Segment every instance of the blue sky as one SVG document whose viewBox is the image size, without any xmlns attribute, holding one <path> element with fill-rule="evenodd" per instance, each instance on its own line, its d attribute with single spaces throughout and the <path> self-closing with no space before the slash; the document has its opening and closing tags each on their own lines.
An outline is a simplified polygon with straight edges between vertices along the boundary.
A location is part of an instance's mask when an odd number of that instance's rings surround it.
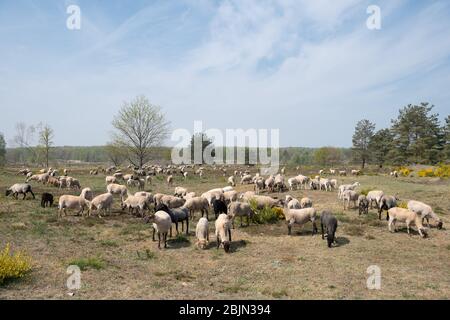
<svg viewBox="0 0 450 320">
<path fill-rule="evenodd" d="M 194 120 L 202 120 L 206 128 L 280 129 L 281 146 L 350 146 L 355 123 L 364 117 L 376 123 L 378 128 L 386 127 L 397 114 L 399 108 L 410 103 L 431 102 L 442 119 L 450 113 L 450 1 L 438 1 L 274 0 L 209 1 L 205 0 L 147 1 L 1 1 L 0 7 L 0 130 L 9 142 L 13 136 L 15 123 L 22 121 L 32 125 L 44 121 L 55 129 L 55 145 L 101 145 L 108 141 L 112 119 L 123 101 L 144 93 L 153 103 L 161 106 L 173 129 L 184 128 L 192 131 Z M 366 7 L 375 3 L 381 8 L 382 30 L 367 30 L 366 25 Z M 66 29 L 66 7 L 75 3 L 81 8 L 81 30 Z"/>
</svg>

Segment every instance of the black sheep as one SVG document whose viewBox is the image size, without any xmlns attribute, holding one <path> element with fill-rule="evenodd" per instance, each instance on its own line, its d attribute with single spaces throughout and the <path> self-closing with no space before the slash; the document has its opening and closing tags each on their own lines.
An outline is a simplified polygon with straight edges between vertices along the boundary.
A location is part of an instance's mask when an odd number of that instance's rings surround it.
<svg viewBox="0 0 450 320">
<path fill-rule="evenodd" d="M 155 212 L 160 211 L 164 211 L 170 215 L 173 224 L 174 223 L 175 224 L 177 233 L 178 235 L 178 223 L 181 222 L 182 224 L 182 233 L 184 230 L 184 221 L 186 221 L 186 235 L 190 234 L 189 233 L 189 211 L 188 209 L 183 207 L 179 208 L 170 209 L 167 205 L 161 203 L 155 207 Z M 170 237 L 172 237 L 172 227 L 170 230 Z M 153 233 L 153 241 L 154 239 L 154 231 Z"/>
<path fill-rule="evenodd" d="M 52 208 L 54 199 L 52 194 L 48 193 L 43 193 L 41 199 L 41 207 L 45 208 L 47 205 Z"/>
<path fill-rule="evenodd" d="M 212 202 L 214 212 L 216 220 L 220 213 L 228 214 L 227 207 L 227 206 L 224 201 L 216 199 L 215 198 Z"/>
<path fill-rule="evenodd" d="M 335 234 L 338 224 L 336 217 L 330 212 L 328 211 L 323 211 L 321 215 L 321 221 L 322 239 L 324 239 L 324 228 L 326 229 L 328 246 L 330 249 L 333 242 L 336 242 L 335 235 Z"/>
</svg>

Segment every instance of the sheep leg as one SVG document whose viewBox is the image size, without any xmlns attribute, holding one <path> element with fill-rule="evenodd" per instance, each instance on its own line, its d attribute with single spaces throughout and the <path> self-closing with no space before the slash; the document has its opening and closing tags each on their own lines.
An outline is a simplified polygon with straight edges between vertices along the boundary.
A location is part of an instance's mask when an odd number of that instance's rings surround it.
<svg viewBox="0 0 450 320">
<path fill-rule="evenodd" d="M 163 234 L 164 240 L 164 248 L 167 248 L 167 233 L 165 233 Z"/>
<path fill-rule="evenodd" d="M 28 191 L 32 194 L 33 198 L 34 200 L 35 198 L 35 197 L 34 193 L 30 190 Z"/>
<path fill-rule="evenodd" d="M 189 233 L 189 217 L 186 217 L 186 235 L 190 234 Z"/>
<path fill-rule="evenodd" d="M 217 238 L 217 249 L 219 249 L 220 245 L 220 237 L 219 236 L 215 237 Z"/>
<path fill-rule="evenodd" d="M 232 242 L 231 233 L 231 229 L 228 229 L 228 235 L 230 244 Z"/>
<path fill-rule="evenodd" d="M 324 227 L 322 222 L 321 221 L 321 226 L 322 240 L 324 240 Z"/>
<path fill-rule="evenodd" d="M 240 216 L 240 227 L 243 227 L 242 221 L 243 223 L 243 218 L 244 217 Z"/>
<path fill-rule="evenodd" d="M 22 199 L 23 201 L 26 197 L 26 193 L 23 193 L 23 199 Z"/>
<path fill-rule="evenodd" d="M 155 229 L 156 228 L 152 227 L 153 230 L 152 235 L 152 241 L 156 241 L 155 238 Z"/>
<path fill-rule="evenodd" d="M 160 239 L 161 241 L 160 237 L 160 233 L 158 231 L 158 249 L 161 249 L 160 244 Z"/>
<path fill-rule="evenodd" d="M 178 223 L 178 221 L 175 223 L 177 235 L 179 234 Z"/>
<path fill-rule="evenodd" d="M 288 224 L 288 235 L 291 235 L 291 230 L 292 226 L 290 221 Z"/>
<path fill-rule="evenodd" d="M 318 229 L 316 225 L 315 221 L 312 221 L 313 227 L 312 235 L 313 235 L 318 232 Z"/>
</svg>

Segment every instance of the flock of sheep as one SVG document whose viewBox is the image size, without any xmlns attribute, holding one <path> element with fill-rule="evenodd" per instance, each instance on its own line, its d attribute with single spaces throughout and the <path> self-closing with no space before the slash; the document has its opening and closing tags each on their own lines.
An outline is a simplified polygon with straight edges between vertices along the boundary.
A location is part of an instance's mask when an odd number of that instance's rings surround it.
<svg viewBox="0 0 450 320">
<path fill-rule="evenodd" d="M 26 183 L 17 183 L 6 190 L 6 196 L 12 194 L 16 200 L 21 193 L 24 200 L 28 192 L 35 198 L 30 181 L 34 181 L 60 188 L 75 189 L 80 190 L 80 196 L 63 195 L 58 198 L 58 218 L 67 214 L 67 209 L 77 210 L 77 214 L 90 216 L 94 211 L 100 218 L 102 214 L 111 214 L 115 196 L 119 198 L 122 211 L 126 210 L 131 214 L 140 216 L 144 222 L 153 224 L 153 241 L 156 233 L 158 237 L 158 248 L 161 248 L 161 240 L 166 248 L 168 234 L 172 235 L 172 227 L 174 223 L 178 234 L 178 224 L 181 223 L 183 232 L 186 223 L 186 234 L 189 235 L 189 222 L 193 220 L 196 213 L 202 214 L 195 227 L 196 245 L 204 250 L 209 242 L 209 210 L 213 210 L 215 217 L 215 232 L 217 247 L 223 246 L 225 251 L 229 253 L 231 242 L 231 232 L 236 217 L 240 217 L 241 227 L 244 217 L 247 221 L 247 226 L 260 209 L 277 207 L 282 208 L 287 224 L 289 235 L 294 225 L 302 225 L 312 221 L 313 234 L 317 232 L 316 220 L 321 222 L 322 239 L 327 238 L 328 248 L 337 241 L 335 235 L 338 224 L 337 218 L 328 210 L 323 211 L 319 217 L 311 199 L 305 197 L 299 200 L 287 194 L 284 200 L 259 193 L 283 192 L 289 190 L 305 189 L 331 191 L 338 190 L 338 199 L 342 201 L 345 210 L 350 208 L 350 202 L 359 209 L 359 214 L 367 214 L 369 206 L 378 208 L 379 220 L 383 210 L 387 210 L 388 228 L 390 232 L 397 222 L 405 222 L 409 233 L 411 224 L 415 224 L 419 233 L 424 238 L 427 234 L 422 222 L 426 219 L 429 228 L 429 218 L 436 220 L 438 229 L 442 229 L 442 222 L 429 205 L 415 200 L 408 201 L 407 208 L 398 207 L 398 197 L 384 194 L 382 190 L 372 190 L 366 195 L 360 194 L 355 190 L 361 185 L 357 182 L 338 186 L 337 180 L 324 178 L 324 169 L 315 178 L 299 175 L 286 179 L 284 167 L 279 174 L 264 177 L 259 174 L 251 175 L 248 170 L 242 171 L 235 170 L 228 180 L 228 186 L 210 190 L 200 195 L 179 186 L 175 187 L 173 195 L 145 192 L 145 185 L 152 182 L 152 177 L 161 174 L 165 175 L 168 186 L 173 186 L 173 176 L 178 173 L 187 180 L 189 170 L 200 177 L 204 176 L 204 167 L 197 169 L 193 166 L 168 166 L 148 165 L 141 169 L 129 166 L 131 173 L 126 174 L 114 167 L 90 170 L 90 175 L 106 174 L 106 192 L 96 196 L 90 187 L 82 188 L 79 180 L 69 176 L 66 168 L 61 176 L 55 169 L 42 170 L 37 174 L 33 174 L 28 168 L 18 171 L 27 177 Z M 239 176 L 241 184 L 252 184 L 254 190 L 240 193 L 233 189 Z M 41 196 L 41 207 L 53 206 L 53 195 L 46 192 Z M 330 174 L 346 175 L 346 171 L 330 169 Z M 214 166 L 212 170 L 220 170 L 225 177 L 228 168 Z M 139 191 L 133 194 L 129 192 L 129 187 L 137 187 Z M 351 170 L 354 176 L 362 173 L 358 170 Z"/>
</svg>

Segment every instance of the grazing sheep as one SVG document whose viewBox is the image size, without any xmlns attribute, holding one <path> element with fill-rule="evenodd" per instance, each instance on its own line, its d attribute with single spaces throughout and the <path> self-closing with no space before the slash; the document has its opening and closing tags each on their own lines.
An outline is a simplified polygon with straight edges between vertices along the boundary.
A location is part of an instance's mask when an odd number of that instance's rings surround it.
<svg viewBox="0 0 450 320">
<path fill-rule="evenodd" d="M 162 203 L 166 205 L 171 209 L 180 207 L 184 205 L 186 201 L 185 199 L 169 195 L 165 195 L 160 199 L 159 203 Z"/>
<path fill-rule="evenodd" d="M 33 197 L 34 200 L 35 198 L 35 196 L 32 190 L 32 188 L 30 184 L 22 183 L 18 183 L 20 184 L 15 184 L 6 190 L 5 195 L 8 196 L 11 194 L 12 194 L 15 199 L 18 199 L 18 194 L 23 194 L 23 201 L 26 197 L 26 193 L 31 193 Z"/>
<path fill-rule="evenodd" d="M 221 200 L 215 199 L 212 202 L 213 209 L 214 211 L 215 217 L 217 220 L 218 215 L 222 213 L 228 214 L 227 213 L 227 206 L 225 202 Z"/>
<path fill-rule="evenodd" d="M 217 190 L 211 190 L 202 194 L 201 197 L 202 197 L 208 200 L 208 204 L 211 206 L 214 199 L 220 200 L 224 200 L 224 194 L 221 188 Z"/>
<path fill-rule="evenodd" d="M 364 195 L 360 195 L 358 198 L 358 203 L 359 215 L 363 214 L 361 213 L 368 214 L 369 205 L 369 201 L 368 201 L 366 196 Z"/>
<path fill-rule="evenodd" d="M 390 208 L 397 207 L 397 202 L 399 199 L 395 196 L 393 196 L 383 195 L 380 200 L 379 205 L 379 218 L 381 221 L 381 214 L 383 210 L 384 210 L 388 211 Z M 387 212 L 386 220 L 389 220 L 389 216 Z"/>
<path fill-rule="evenodd" d="M 223 193 L 231 191 L 232 191 L 235 189 L 231 186 L 227 186 L 221 189 Z"/>
<path fill-rule="evenodd" d="M 187 189 L 182 187 L 175 187 L 174 196 L 180 197 L 184 197 L 187 193 Z"/>
<path fill-rule="evenodd" d="M 172 186 L 173 182 L 173 177 L 174 176 L 170 175 L 168 176 L 166 181 L 167 181 L 168 186 Z"/>
<path fill-rule="evenodd" d="M 334 169 L 329 169 L 331 175 L 335 175 L 336 174 L 336 170 Z"/>
<path fill-rule="evenodd" d="M 347 174 L 346 170 L 340 170 L 339 172 L 339 176 L 346 176 Z"/>
<path fill-rule="evenodd" d="M 272 175 L 270 176 L 265 181 L 265 185 L 271 193 L 272 192 L 274 191 L 274 186 L 275 180 L 273 176 Z"/>
<path fill-rule="evenodd" d="M 321 215 L 321 225 L 322 239 L 324 239 L 324 230 L 325 228 L 326 232 L 328 247 L 331 248 L 333 242 L 337 242 L 336 241 L 335 235 L 338 224 L 338 222 L 336 218 L 331 212 L 327 211 L 323 211 Z"/>
<path fill-rule="evenodd" d="M 266 206 L 271 208 L 275 207 L 279 207 L 283 206 L 283 200 L 279 199 L 274 199 L 268 196 L 266 196 L 254 195 L 254 196 L 250 198 L 247 202 L 254 201 L 256 202 L 257 209 L 262 209 Z"/>
<path fill-rule="evenodd" d="M 43 193 L 41 197 L 41 207 L 45 208 L 48 204 L 48 208 L 49 207 L 53 206 L 54 198 L 52 194 L 48 193 Z"/>
<path fill-rule="evenodd" d="M 331 191 L 332 189 L 331 183 L 330 179 L 319 178 L 319 180 L 320 190 L 324 189 L 326 191 Z"/>
<path fill-rule="evenodd" d="M 67 188 L 72 189 L 76 189 L 80 190 L 81 188 L 81 186 L 79 180 L 71 177 L 68 177 L 66 181 L 67 183 Z"/>
<path fill-rule="evenodd" d="M 380 190 L 371 190 L 373 191 L 369 191 L 367 195 L 367 200 L 368 200 L 370 205 L 370 209 L 374 208 L 373 207 L 373 202 L 375 202 L 377 208 L 379 208 L 379 204 L 384 194 L 384 192 Z"/>
<path fill-rule="evenodd" d="M 199 220 L 196 227 L 196 236 L 197 240 L 196 245 L 201 249 L 206 249 L 207 246 L 209 242 L 209 229 L 208 222 L 207 218 L 202 217 Z"/>
<path fill-rule="evenodd" d="M 123 201 L 122 200 L 121 206 L 122 210 L 128 209 L 130 213 L 134 214 L 135 209 L 137 214 L 138 214 L 140 213 L 143 218 L 144 214 L 144 210 L 148 208 L 147 204 L 147 200 L 145 197 L 132 195 L 127 194 L 127 198 Z"/>
<path fill-rule="evenodd" d="M 349 190 L 353 190 L 358 186 L 361 184 L 358 182 L 356 182 L 352 184 L 347 184 L 339 186 L 338 193 L 338 199 L 342 199 L 342 198 L 344 191 Z"/>
<path fill-rule="evenodd" d="M 350 207 L 350 201 L 354 202 L 353 203 L 353 207 L 355 208 L 356 206 L 356 202 L 357 202 L 359 198 L 359 194 L 353 190 L 345 190 L 342 197 L 343 200 L 344 210 L 346 210 L 346 202 L 347 204 L 347 209 L 351 208 Z"/>
<path fill-rule="evenodd" d="M 303 208 L 308 208 L 312 207 L 312 200 L 310 198 L 306 197 L 305 197 L 300 200 L 300 206 L 303 210 Z"/>
<path fill-rule="evenodd" d="M 329 182 L 330 180 L 330 185 L 332 189 L 336 189 L 337 187 L 337 179 L 330 179 Z"/>
<path fill-rule="evenodd" d="M 301 203 L 296 199 L 292 199 L 287 202 L 287 207 L 290 209 L 301 209 Z"/>
<path fill-rule="evenodd" d="M 188 174 L 187 170 L 186 172 L 183 173 L 184 180 L 187 180 Z"/>
<path fill-rule="evenodd" d="M 88 216 L 90 212 L 90 202 L 79 196 L 67 195 L 62 195 L 59 199 L 58 210 L 59 208 L 58 217 L 62 217 L 62 213 L 64 213 L 64 215 L 67 215 L 66 209 L 80 209 L 77 213 L 78 216 L 81 213 L 84 217 L 84 209 L 88 209 Z"/>
<path fill-rule="evenodd" d="M 354 175 L 360 175 L 361 174 L 361 170 L 351 170 L 351 174 Z"/>
<path fill-rule="evenodd" d="M 316 218 L 316 211 L 314 208 L 294 209 L 290 209 L 286 207 L 284 209 L 285 220 L 286 219 L 288 226 L 288 235 L 291 235 L 291 230 L 293 225 L 296 224 L 303 225 L 307 223 L 309 221 L 311 221 L 313 225 L 313 230 L 312 234 L 316 233 L 317 231 L 317 227 L 315 222 Z"/>
<path fill-rule="evenodd" d="M 86 188 L 84 188 L 81 192 L 80 196 L 84 198 L 86 200 L 92 201 L 94 197 L 94 194 L 90 187 L 89 189 L 88 187 Z"/>
<path fill-rule="evenodd" d="M 126 186 L 113 183 L 107 186 L 107 191 L 112 194 L 115 195 L 120 195 L 121 199 L 121 201 L 123 201 L 128 191 Z"/>
<path fill-rule="evenodd" d="M 421 237 L 425 237 L 427 235 L 425 230 L 422 224 L 422 220 L 420 216 L 416 213 L 407 209 L 395 207 L 388 210 L 389 220 L 388 228 L 391 233 L 393 224 L 395 233 L 396 231 L 395 223 L 398 221 L 406 223 L 407 229 L 408 234 L 410 235 L 410 227 L 411 223 L 415 223 L 416 226 Z"/>
<path fill-rule="evenodd" d="M 106 193 L 99 195 L 94 198 L 93 199 L 90 204 L 90 210 L 89 215 L 90 217 L 90 212 L 94 210 L 98 212 L 98 216 L 101 218 L 100 212 L 102 209 L 105 213 L 108 212 L 111 214 L 111 210 L 113 202 L 113 195 L 110 193 Z"/>
<path fill-rule="evenodd" d="M 196 197 L 196 193 L 194 192 L 188 192 L 183 198 L 187 200 L 192 198 Z"/>
<path fill-rule="evenodd" d="M 191 218 L 193 219 L 194 217 L 195 212 L 201 212 L 202 217 L 203 217 L 205 213 L 207 218 L 208 218 L 208 211 L 209 205 L 208 200 L 202 197 L 194 197 L 190 199 L 187 199 L 184 205 L 184 207 L 188 208 L 190 213 Z"/>
<path fill-rule="evenodd" d="M 148 208 L 149 206 L 150 208 L 150 204 L 154 202 L 154 198 L 152 194 L 152 193 L 147 192 L 143 191 L 139 191 L 134 194 L 136 196 L 144 197 Z"/>
<path fill-rule="evenodd" d="M 167 212 L 163 211 L 158 211 L 153 215 L 147 216 L 144 220 L 145 223 L 149 223 L 152 222 L 153 234 L 152 238 L 155 242 L 155 231 L 158 235 L 158 249 L 161 249 L 161 234 L 163 239 L 164 244 L 164 248 L 167 248 L 167 236 L 170 229 L 172 225 L 172 221 L 170 216 Z"/>
<path fill-rule="evenodd" d="M 146 183 L 151 185 L 152 183 L 152 177 L 149 175 L 145 177 L 145 181 Z"/>
<path fill-rule="evenodd" d="M 260 190 L 263 190 L 265 186 L 264 184 L 264 180 L 261 178 L 259 178 L 255 180 L 254 185 L 254 189 L 256 194 L 259 194 Z"/>
<path fill-rule="evenodd" d="M 316 177 L 315 179 L 311 179 L 310 182 L 310 189 L 313 190 L 320 190 L 321 186 L 320 188 L 320 182 Z"/>
<path fill-rule="evenodd" d="M 116 177 L 112 176 L 106 176 L 105 180 L 106 182 L 106 184 L 113 184 L 111 183 L 117 184 L 118 181 Z"/>
<path fill-rule="evenodd" d="M 244 175 L 241 179 L 240 183 L 243 184 L 248 184 L 252 183 L 252 176 L 248 174 L 246 175 Z"/>
<path fill-rule="evenodd" d="M 189 231 L 189 209 L 185 207 L 175 208 L 176 209 L 171 209 L 166 205 L 162 203 L 155 207 L 155 211 L 164 211 L 168 213 L 171 218 L 173 224 L 174 223 L 176 227 L 177 234 L 179 233 L 178 228 L 178 223 L 181 222 L 182 224 L 182 231 L 184 231 L 184 221 L 186 221 L 186 235 L 188 235 Z M 172 228 L 170 228 L 170 237 L 172 237 Z"/>
<path fill-rule="evenodd" d="M 161 200 L 162 197 L 166 195 L 161 193 L 156 193 L 153 198 L 154 200 L 155 205 L 159 204 Z"/>
<path fill-rule="evenodd" d="M 273 189 L 279 191 L 277 192 L 281 192 L 286 189 L 285 180 L 284 176 L 280 174 L 279 174 L 275 176 Z"/>
<path fill-rule="evenodd" d="M 227 254 L 230 250 L 231 242 L 232 241 L 231 234 L 231 230 L 230 221 L 228 215 L 224 214 L 220 214 L 218 218 L 216 219 L 215 224 L 215 233 L 217 241 L 217 248 L 218 250 L 221 244 L 222 244 L 225 251 Z"/>
<path fill-rule="evenodd" d="M 240 217 L 240 225 L 242 228 L 242 223 L 243 217 L 247 217 L 247 226 L 249 226 L 250 219 L 253 217 L 254 213 L 251 207 L 248 203 L 236 202 L 232 202 L 228 207 L 229 216 L 232 222 L 233 229 L 234 227 L 234 221 L 236 216 Z"/>
<path fill-rule="evenodd" d="M 237 191 L 231 190 L 232 191 L 228 191 L 224 192 L 224 200 L 226 204 L 228 204 L 230 203 L 238 200 L 238 193 Z"/>
<path fill-rule="evenodd" d="M 234 187 L 235 186 L 236 186 L 235 176 L 230 176 L 227 181 L 228 181 L 229 184 Z"/>
<path fill-rule="evenodd" d="M 422 202 L 413 200 L 410 200 L 407 205 L 408 209 L 418 214 L 421 218 L 423 224 L 423 220 L 426 219 L 428 228 L 430 228 L 429 219 L 430 218 L 431 218 L 437 221 L 437 227 L 438 229 L 442 229 L 443 223 L 441 219 L 435 213 L 430 206 Z"/>
</svg>

